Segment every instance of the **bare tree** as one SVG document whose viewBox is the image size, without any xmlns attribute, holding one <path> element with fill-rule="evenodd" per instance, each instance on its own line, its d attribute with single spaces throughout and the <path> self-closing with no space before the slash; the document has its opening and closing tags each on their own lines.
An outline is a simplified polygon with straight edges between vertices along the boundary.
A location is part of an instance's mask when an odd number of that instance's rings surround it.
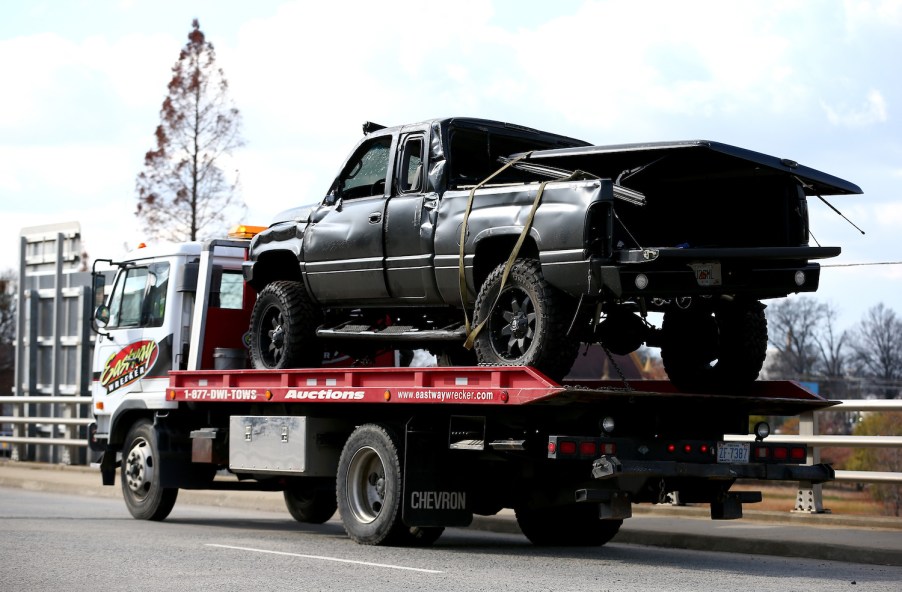
<svg viewBox="0 0 902 592">
<path fill-rule="evenodd" d="M 138 200 L 136 214 L 143 222 L 150 236 L 178 241 L 204 239 L 238 221 L 247 208 L 237 194 L 237 171 L 231 180 L 220 165 L 244 143 L 240 136 L 241 116 L 228 96 L 228 84 L 221 68 L 216 67 L 214 46 L 207 41 L 195 18 L 188 40 L 172 69 L 173 75 L 160 111 L 161 121 L 155 132 L 156 147 L 146 153 L 143 171 L 137 176 L 136 185 Z"/>
<path fill-rule="evenodd" d="M 815 375 L 821 364 L 821 355 L 818 332 L 830 315 L 829 306 L 811 297 L 783 299 L 767 306 L 766 313 L 768 324 L 768 336 L 771 346 L 778 352 L 768 371 L 782 378 L 809 378 Z"/>
<path fill-rule="evenodd" d="M 857 373 L 874 381 L 874 387 L 880 395 L 889 398 L 895 398 L 899 396 L 902 379 L 902 322 L 893 310 L 886 307 L 882 302 L 868 310 L 861 322 L 851 333 L 849 340 L 849 346 L 851 350 L 851 361 Z"/>
</svg>

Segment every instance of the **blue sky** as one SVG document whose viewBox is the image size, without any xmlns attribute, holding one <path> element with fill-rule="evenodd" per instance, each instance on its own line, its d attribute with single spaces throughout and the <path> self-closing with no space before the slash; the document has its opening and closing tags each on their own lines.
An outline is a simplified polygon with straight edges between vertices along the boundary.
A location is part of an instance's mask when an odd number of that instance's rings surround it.
<svg viewBox="0 0 902 592">
<path fill-rule="evenodd" d="M 143 239 L 134 216 L 134 181 L 153 137 L 171 68 L 195 17 L 214 46 L 242 115 L 245 144 L 229 164 L 240 172 L 243 197 L 250 207 L 247 222 L 265 224 L 282 209 L 321 198 L 345 155 L 359 138 L 362 121 L 396 124 L 437 116 L 458 115 L 499 119 L 578 137 L 599 144 L 663 140 L 710 139 L 790 159 L 852 181 L 863 188 L 864 195 L 832 198 L 832 203 L 867 233 L 863 236 L 816 199 L 810 203 L 813 234 L 822 245 L 841 245 L 844 254 L 824 265 L 901 262 L 902 80 L 895 56 L 902 55 L 902 1 L 556 1 L 363 2 L 64 0 L 0 2 L 0 202 L 8 231 L 0 246 L 0 269 L 17 266 L 18 232 L 22 227 L 75 220 L 81 223 L 85 246 L 92 257 L 116 257 Z M 878 301 L 902 315 L 902 264 L 825 267 L 817 296 L 839 310 L 838 330 L 850 328 Z"/>
</svg>

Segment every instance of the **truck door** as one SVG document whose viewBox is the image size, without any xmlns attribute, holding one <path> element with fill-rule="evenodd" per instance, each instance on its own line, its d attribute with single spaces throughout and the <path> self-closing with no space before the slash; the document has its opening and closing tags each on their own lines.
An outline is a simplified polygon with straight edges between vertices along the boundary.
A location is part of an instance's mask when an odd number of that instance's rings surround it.
<svg viewBox="0 0 902 592">
<path fill-rule="evenodd" d="M 390 172 L 389 167 L 393 136 L 383 135 L 362 143 L 349 160 L 336 182 L 329 197 L 314 215 L 304 234 L 303 247 L 307 278 L 314 297 L 322 302 L 367 301 L 388 297 L 384 274 L 383 226 L 385 217 L 386 195 Z"/>
<path fill-rule="evenodd" d="M 385 227 L 385 273 L 388 290 L 393 299 L 402 299 L 430 301 L 438 300 L 433 268 L 434 250 L 433 243 L 438 194 L 429 191 L 426 183 L 427 143 L 425 133 L 417 132 L 400 137 L 393 192 L 387 204 Z"/>
<path fill-rule="evenodd" d="M 94 367 L 94 388 L 99 396 L 118 396 L 151 390 L 164 390 L 168 372 L 172 365 L 173 330 L 164 323 L 167 301 L 171 301 L 170 262 L 160 261 L 125 267 L 118 274 L 109 299 L 109 320 L 104 328 L 106 334 L 98 338 Z M 147 381 L 156 378 L 164 382 L 151 388 Z"/>
</svg>

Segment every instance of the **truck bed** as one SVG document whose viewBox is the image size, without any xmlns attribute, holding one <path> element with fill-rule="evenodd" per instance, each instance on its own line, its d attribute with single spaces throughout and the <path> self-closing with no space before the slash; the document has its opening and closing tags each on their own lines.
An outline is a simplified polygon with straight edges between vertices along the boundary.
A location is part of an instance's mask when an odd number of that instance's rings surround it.
<svg viewBox="0 0 902 592">
<path fill-rule="evenodd" d="M 668 380 L 608 381 L 603 380 L 554 382 L 533 368 L 517 366 L 501 367 L 469 366 L 464 367 L 300 369 L 276 370 L 208 370 L 171 372 L 167 397 L 170 401 L 197 402 L 318 403 L 427 405 L 432 404 L 515 406 L 603 405 L 620 407 L 653 405 L 657 410 L 697 408 L 708 414 L 727 409 L 755 414 L 792 415 L 836 404 L 811 392 L 794 381 L 759 381 L 744 389 L 727 392 L 705 393 L 689 393 L 678 391 Z"/>
</svg>

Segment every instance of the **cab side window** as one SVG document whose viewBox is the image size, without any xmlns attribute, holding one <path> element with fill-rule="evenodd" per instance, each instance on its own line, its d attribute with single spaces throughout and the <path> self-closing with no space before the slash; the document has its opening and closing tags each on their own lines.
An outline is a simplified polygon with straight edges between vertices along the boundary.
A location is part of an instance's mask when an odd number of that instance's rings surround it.
<svg viewBox="0 0 902 592">
<path fill-rule="evenodd" d="M 107 328 L 134 328 L 162 326 L 165 313 L 169 274 L 169 265 L 165 263 L 155 263 L 144 267 L 136 267 L 123 270 L 119 275 L 110 297 L 110 320 Z"/>
<path fill-rule="evenodd" d="M 390 149 L 392 140 L 391 136 L 383 136 L 363 145 L 354 156 L 339 179 L 339 195 L 344 198 L 357 198 L 383 194 L 388 171 Z"/>
<path fill-rule="evenodd" d="M 423 172 L 424 164 L 423 160 L 424 140 L 423 136 L 412 136 L 404 140 L 401 157 L 398 175 L 398 185 L 400 193 L 405 193 L 422 192 L 424 188 L 423 180 L 424 176 Z"/>
</svg>

